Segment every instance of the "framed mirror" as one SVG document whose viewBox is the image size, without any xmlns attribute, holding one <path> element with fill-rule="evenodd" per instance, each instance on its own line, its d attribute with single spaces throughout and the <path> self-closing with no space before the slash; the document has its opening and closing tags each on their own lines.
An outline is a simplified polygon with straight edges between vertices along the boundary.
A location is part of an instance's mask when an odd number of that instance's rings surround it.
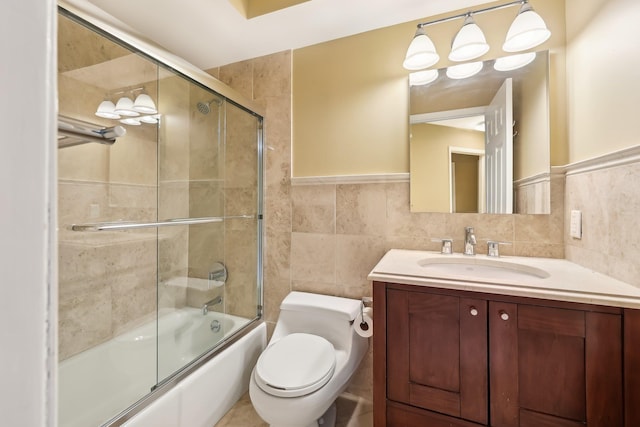
<svg viewBox="0 0 640 427">
<path fill-rule="evenodd" d="M 446 69 L 438 70 L 438 77 L 431 83 L 410 85 L 410 192 L 412 212 L 459 212 L 548 214 L 550 209 L 550 177 L 549 84 L 549 60 L 547 51 L 535 52 L 535 57 L 527 65 L 514 69 L 504 69 L 496 59 L 483 62 L 481 71 L 469 78 L 448 78 Z"/>
</svg>

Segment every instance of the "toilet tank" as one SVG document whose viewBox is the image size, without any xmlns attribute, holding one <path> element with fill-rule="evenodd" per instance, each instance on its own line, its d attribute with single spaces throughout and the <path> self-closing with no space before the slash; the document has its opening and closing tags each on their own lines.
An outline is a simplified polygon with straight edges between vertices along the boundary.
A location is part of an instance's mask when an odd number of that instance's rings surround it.
<svg viewBox="0 0 640 427">
<path fill-rule="evenodd" d="M 362 302 L 360 300 L 302 292 L 291 292 L 283 301 L 280 307 L 280 312 L 272 340 L 278 339 L 285 335 L 302 332 L 322 336 L 333 344 L 336 349 L 347 350 L 351 347 L 354 338 L 360 338 L 353 329 L 353 321 L 360 311 Z"/>
</svg>

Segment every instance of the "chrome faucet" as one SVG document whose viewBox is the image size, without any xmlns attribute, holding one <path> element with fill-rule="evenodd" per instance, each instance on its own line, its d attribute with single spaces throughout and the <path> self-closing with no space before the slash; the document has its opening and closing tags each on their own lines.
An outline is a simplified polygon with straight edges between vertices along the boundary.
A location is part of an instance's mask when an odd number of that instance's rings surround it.
<svg viewBox="0 0 640 427">
<path fill-rule="evenodd" d="M 221 304 L 223 301 L 222 296 L 217 296 L 217 297 L 211 300 L 206 302 L 202 307 L 202 314 L 206 316 L 208 312 L 210 307 Z"/>
<path fill-rule="evenodd" d="M 474 234 L 474 230 L 473 227 L 465 227 L 464 251 L 464 255 L 475 255 L 476 238 Z"/>
</svg>

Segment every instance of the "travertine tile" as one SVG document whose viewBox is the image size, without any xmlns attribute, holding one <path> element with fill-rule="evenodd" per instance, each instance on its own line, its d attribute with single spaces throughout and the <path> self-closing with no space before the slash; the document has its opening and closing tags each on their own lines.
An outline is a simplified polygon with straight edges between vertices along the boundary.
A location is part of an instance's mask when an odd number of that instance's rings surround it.
<svg viewBox="0 0 640 427">
<path fill-rule="evenodd" d="M 360 185 L 352 184 L 343 184 L 336 187 L 336 232 L 339 234 L 358 234 L 378 236 L 385 236 L 388 224 L 387 220 L 386 201 L 387 197 L 386 193 L 385 184 L 364 184 Z"/>
<path fill-rule="evenodd" d="M 335 185 L 321 185 L 317 186 L 294 186 L 291 188 L 292 224 L 292 232 L 317 233 L 335 233 L 336 191 Z"/>
<path fill-rule="evenodd" d="M 265 262 L 265 277 L 276 279 L 290 280 L 291 271 L 290 268 L 291 262 L 290 258 L 291 254 L 291 232 L 277 232 L 267 231 L 265 238 L 265 246 L 263 254 Z"/>
<path fill-rule="evenodd" d="M 215 424 L 215 427 L 268 427 L 269 425 L 260 418 L 253 407 L 248 393 L 246 393 L 219 422 Z"/>
<path fill-rule="evenodd" d="M 219 70 L 219 76 L 220 80 L 234 89 L 249 99 L 253 99 L 253 62 L 249 60 L 223 66 Z"/>
<path fill-rule="evenodd" d="M 264 207 L 265 223 L 265 229 L 270 232 L 291 232 L 292 228 L 291 209 L 291 203 L 290 196 L 291 186 L 287 183 L 282 183 L 268 186 L 265 191 Z"/>
<path fill-rule="evenodd" d="M 61 292 L 58 303 L 58 354 L 59 360 L 63 360 L 71 356 L 110 339 L 112 335 L 112 320 L 111 287 L 102 279 L 94 278 L 91 282 L 85 281 L 78 283 L 69 282 L 61 283 Z M 62 287 L 71 288 L 63 291 Z M 69 292 L 72 288 L 73 292 Z"/>
<path fill-rule="evenodd" d="M 345 287 L 369 287 L 369 282 L 366 277 L 369 273 L 386 252 L 385 237 L 375 236 L 347 235 L 336 235 L 336 282 Z M 360 294 L 358 297 L 364 296 L 366 294 Z"/>
<path fill-rule="evenodd" d="M 282 52 L 257 58 L 253 61 L 254 67 L 254 95 L 255 99 L 263 99 L 276 96 L 290 96 L 291 92 L 291 80 L 292 76 L 291 65 L 291 51 L 284 51 Z"/>
<path fill-rule="evenodd" d="M 292 233 L 291 246 L 291 279 L 296 280 L 326 282 L 330 283 L 335 281 L 336 246 L 336 236 L 332 234 Z"/>
<path fill-rule="evenodd" d="M 371 400 L 361 398 L 355 395 L 348 393 L 343 393 L 336 401 L 337 414 L 336 419 L 336 427 L 373 427 L 373 408 Z M 269 425 L 263 421 L 256 412 L 247 392 L 232 408 L 214 427 L 266 427 Z"/>
<path fill-rule="evenodd" d="M 291 279 L 285 279 L 269 278 L 265 277 L 264 282 L 263 299 L 264 297 L 264 316 L 266 321 L 274 323 L 277 322 L 280 310 L 280 305 L 285 297 L 291 292 L 292 288 Z"/>
</svg>

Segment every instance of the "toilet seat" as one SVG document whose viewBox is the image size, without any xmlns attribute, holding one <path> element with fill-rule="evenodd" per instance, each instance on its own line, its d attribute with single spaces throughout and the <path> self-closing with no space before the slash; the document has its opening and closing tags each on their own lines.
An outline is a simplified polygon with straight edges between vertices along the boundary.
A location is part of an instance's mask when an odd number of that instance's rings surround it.
<svg viewBox="0 0 640 427">
<path fill-rule="evenodd" d="M 316 335 L 301 333 L 295 333 L 286 336 L 269 346 L 260 356 L 256 365 L 255 374 L 256 384 L 265 392 L 278 397 L 298 397 L 314 392 L 326 384 L 333 375 L 336 363 L 335 350 L 332 344 L 324 338 Z"/>
</svg>

